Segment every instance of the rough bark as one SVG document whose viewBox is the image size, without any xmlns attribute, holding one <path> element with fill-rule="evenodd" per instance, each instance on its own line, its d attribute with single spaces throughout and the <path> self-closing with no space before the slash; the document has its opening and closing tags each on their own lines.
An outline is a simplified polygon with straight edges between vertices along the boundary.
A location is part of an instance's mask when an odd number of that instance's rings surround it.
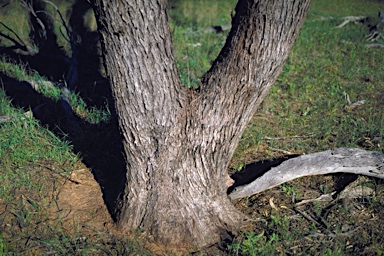
<svg viewBox="0 0 384 256">
<path fill-rule="evenodd" d="M 280 72 L 297 36 L 309 6 L 309 0 L 289 1 L 262 1 L 240 0 L 232 24 L 232 29 L 221 53 L 203 79 L 198 91 L 188 90 L 180 82 L 174 60 L 165 1 L 146 0 L 142 1 L 124 1 L 94 0 L 94 8 L 98 22 L 107 73 L 112 85 L 123 139 L 127 172 L 127 182 L 118 207 L 117 217 L 119 226 L 129 232 L 140 228 L 156 241 L 170 245 L 191 247 L 216 243 L 227 231 L 236 232 L 245 217 L 234 208 L 226 194 L 226 171 L 233 153 L 247 124 Z"/>
<path fill-rule="evenodd" d="M 384 155 L 378 152 L 374 152 L 357 149 L 347 148 L 338 148 L 332 150 L 306 155 L 290 159 L 275 167 L 254 181 L 246 185 L 235 188 L 228 196 L 232 199 L 237 199 L 253 195 L 297 178 L 314 175 L 320 175 L 336 173 L 350 173 L 364 175 L 379 178 L 384 178 Z"/>
</svg>

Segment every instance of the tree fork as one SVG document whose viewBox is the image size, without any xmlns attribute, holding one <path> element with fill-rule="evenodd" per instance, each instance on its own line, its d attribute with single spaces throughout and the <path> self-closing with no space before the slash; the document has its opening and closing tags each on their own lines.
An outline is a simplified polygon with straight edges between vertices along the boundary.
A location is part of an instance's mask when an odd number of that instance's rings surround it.
<svg viewBox="0 0 384 256">
<path fill-rule="evenodd" d="M 121 1 L 95 0 L 94 5 L 104 56 L 104 61 L 114 96 L 123 140 L 127 174 L 126 187 L 118 204 L 117 217 L 119 226 L 128 231 L 140 228 L 150 237 L 164 244 L 189 247 L 209 245 L 218 241 L 227 232 L 237 232 L 244 218 L 243 214 L 234 208 L 226 194 L 225 181 L 230 160 L 246 126 L 280 72 L 297 36 L 310 4 L 310 0 L 290 1 L 262 1 L 240 0 L 236 8 L 231 31 L 224 47 L 212 67 L 204 77 L 199 92 L 190 91 L 181 84 L 175 64 L 166 8 L 166 1 Z"/>
</svg>

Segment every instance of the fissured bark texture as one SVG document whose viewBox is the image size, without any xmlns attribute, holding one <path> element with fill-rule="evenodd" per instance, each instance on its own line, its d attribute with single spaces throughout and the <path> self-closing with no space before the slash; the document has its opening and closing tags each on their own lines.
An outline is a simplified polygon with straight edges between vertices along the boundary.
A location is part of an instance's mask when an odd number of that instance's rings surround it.
<svg viewBox="0 0 384 256">
<path fill-rule="evenodd" d="M 234 208 L 227 196 L 225 181 L 230 160 L 246 126 L 280 72 L 297 36 L 310 4 L 310 0 L 265 0 L 261 1 L 241 0 L 237 4 L 230 34 L 223 49 L 211 68 L 203 78 L 199 90 L 188 89 L 180 83 L 174 58 L 165 0 L 122 1 L 94 0 L 94 7 L 100 33 L 106 69 L 114 94 L 124 146 L 127 174 L 127 182 L 117 209 L 118 226 L 128 231 L 140 229 L 157 242 L 172 246 L 186 247 L 203 246 L 217 242 L 228 233 L 238 230 L 245 216 Z"/>
</svg>

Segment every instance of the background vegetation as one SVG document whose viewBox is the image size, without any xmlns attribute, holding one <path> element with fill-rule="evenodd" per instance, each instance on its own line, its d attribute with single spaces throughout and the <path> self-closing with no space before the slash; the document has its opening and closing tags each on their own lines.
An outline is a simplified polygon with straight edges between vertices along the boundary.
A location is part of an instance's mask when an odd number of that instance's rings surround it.
<svg viewBox="0 0 384 256">
<path fill-rule="evenodd" d="M 66 230 L 59 223 L 50 221 L 48 211 L 57 197 L 55 187 L 61 177 L 67 177 L 84 163 L 93 168 L 90 148 L 105 154 L 102 158 L 110 158 L 113 154 L 103 144 L 95 145 L 98 139 L 111 131 L 110 126 L 115 123 L 113 104 L 106 94 L 108 85 L 99 90 L 94 85 L 92 95 L 84 85 L 95 84 L 93 80 L 81 80 L 70 96 L 70 106 L 83 125 L 68 125 L 60 117 L 59 104 L 65 68 L 60 79 L 50 77 L 33 69 L 22 51 L 17 59 L 2 48 L 13 44 L 2 36 L 0 42 L 3 56 L 0 62 L 1 83 L 0 98 L 0 116 L 10 117 L 12 121 L 0 122 L 0 254 L 95 254 L 99 255 L 146 254 L 140 242 L 94 232 L 84 232 L 80 229 Z M 366 36 L 370 33 L 368 25 L 377 22 L 377 12 L 384 6 L 382 1 L 314 0 L 300 35 L 282 73 L 245 132 L 232 161 L 231 173 L 242 169 L 247 163 L 284 156 L 289 153 L 304 154 L 336 147 L 355 147 L 384 152 L 384 80 L 383 49 L 367 47 Z M 298 215 L 294 210 L 294 201 L 308 198 L 309 192 L 319 195 L 333 191 L 336 185 L 333 177 L 303 178 L 238 202 L 236 206 L 254 219 L 234 241 L 201 251 L 200 254 L 269 255 L 303 254 L 334 255 L 380 255 L 384 253 L 384 191 L 382 181 L 372 179 L 366 182 L 376 191 L 374 196 L 358 198 L 344 204 L 337 202 L 330 215 L 325 229 Z M 229 24 L 236 0 L 214 1 L 210 0 L 186 1 L 172 0 L 170 4 L 171 28 L 181 79 L 186 86 L 199 87 L 199 80 L 218 54 L 226 39 L 226 32 L 209 32 L 209 27 Z M 11 29 L 25 42 L 29 41 L 29 25 L 26 11 L 15 1 L 0 9 L 0 21 Z M 350 15 L 370 17 L 367 23 L 350 23 L 342 28 L 335 28 Z M 325 208 L 330 206 L 325 203 L 312 203 L 307 210 L 314 216 L 320 218 Z M 41 84 L 38 94 L 25 93 L 22 81 L 35 81 Z M 53 1 L 65 15 L 75 1 Z M 59 36 L 57 42 L 70 57 L 71 51 L 67 41 Z M 86 13 L 86 23 L 92 32 L 96 27 L 91 12 Z M 91 137 L 85 135 L 96 126 L 101 132 Z M 63 28 L 61 22 L 54 22 L 57 35 Z M 31 117 L 31 110 L 51 119 Z M 51 5 L 48 10 L 59 20 L 58 13 Z M 353 107 L 349 104 L 363 100 L 364 104 Z M 36 111 L 49 105 L 50 112 Z M 2 25 L 0 32 L 12 34 Z M 43 101 L 35 103 L 33 97 L 42 97 Z M 54 86 L 45 86 L 50 79 Z"/>
</svg>

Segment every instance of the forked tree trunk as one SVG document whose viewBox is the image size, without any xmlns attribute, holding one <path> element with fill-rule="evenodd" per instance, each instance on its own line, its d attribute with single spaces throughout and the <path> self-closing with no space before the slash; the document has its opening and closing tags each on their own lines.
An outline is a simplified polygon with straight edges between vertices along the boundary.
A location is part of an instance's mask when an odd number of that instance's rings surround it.
<svg viewBox="0 0 384 256">
<path fill-rule="evenodd" d="M 245 217 L 233 207 L 227 196 L 225 183 L 229 162 L 246 126 L 280 72 L 297 36 L 310 4 L 310 0 L 253 0 L 240 0 L 237 6 L 231 32 L 223 49 L 211 68 L 204 77 L 198 91 L 188 89 L 181 84 L 175 64 L 166 8 L 166 0 L 123 1 L 95 0 L 94 7 L 98 23 L 108 77 L 111 81 L 119 117 L 120 128 L 123 138 L 127 171 L 127 184 L 118 210 L 118 225 L 129 232 L 140 228 L 155 240 L 168 245 L 183 246 L 201 246 L 217 242 L 227 231 L 236 232 Z"/>
</svg>

